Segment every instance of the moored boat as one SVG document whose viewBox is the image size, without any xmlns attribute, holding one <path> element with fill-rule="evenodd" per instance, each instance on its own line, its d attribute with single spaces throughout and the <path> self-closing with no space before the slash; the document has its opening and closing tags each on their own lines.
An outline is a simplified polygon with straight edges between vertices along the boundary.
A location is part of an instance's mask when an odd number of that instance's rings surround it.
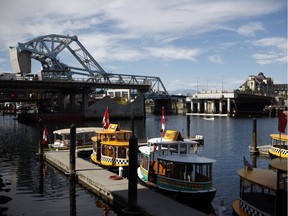
<svg viewBox="0 0 288 216">
<path fill-rule="evenodd" d="M 270 165 L 272 169 L 253 168 L 249 166 L 249 168 L 244 168 L 237 170 L 237 174 L 239 175 L 240 179 L 240 185 L 239 198 L 233 202 L 232 206 L 234 215 L 250 215 L 252 216 L 257 215 L 270 216 L 274 215 L 278 216 L 287 215 L 287 159 L 277 158 L 270 161 Z"/>
<path fill-rule="evenodd" d="M 132 131 L 128 130 L 121 130 L 117 124 L 109 124 L 109 127 L 107 129 L 103 128 L 96 129 L 96 135 L 91 138 L 93 142 L 93 151 L 90 157 L 93 162 L 99 165 L 101 165 L 113 170 L 119 169 L 120 166 L 124 169 L 128 167 L 129 163 L 129 139 L 132 135 Z"/>
<path fill-rule="evenodd" d="M 91 139 L 91 138 L 96 135 L 96 130 L 98 130 L 101 128 L 97 127 L 78 127 L 80 128 L 76 128 L 76 146 L 88 147 L 90 146 L 91 148 L 93 143 Z M 70 128 L 63 128 L 65 129 L 61 129 L 53 131 L 54 141 L 53 143 L 47 145 L 51 148 L 62 149 L 69 148 L 70 144 Z"/>
<path fill-rule="evenodd" d="M 214 117 L 212 116 L 213 117 L 209 116 L 204 116 L 203 119 L 206 120 L 214 120 Z"/>
<path fill-rule="evenodd" d="M 197 154 L 197 142 L 189 140 L 184 140 L 178 131 L 167 130 L 163 137 L 149 139 L 147 146 L 143 146 L 139 147 L 140 155 L 140 165 L 137 171 L 139 181 L 146 186 L 154 188 L 163 192 L 173 194 L 173 197 L 179 200 L 184 200 L 190 204 L 211 204 L 217 190 L 213 187 L 212 180 L 212 165 L 216 160 L 201 156 Z"/>
<path fill-rule="evenodd" d="M 287 134 L 283 134 L 279 133 L 280 134 L 270 134 L 271 140 L 271 145 L 268 151 L 270 158 L 278 158 L 276 157 L 284 158 L 288 158 L 288 136 Z"/>
</svg>

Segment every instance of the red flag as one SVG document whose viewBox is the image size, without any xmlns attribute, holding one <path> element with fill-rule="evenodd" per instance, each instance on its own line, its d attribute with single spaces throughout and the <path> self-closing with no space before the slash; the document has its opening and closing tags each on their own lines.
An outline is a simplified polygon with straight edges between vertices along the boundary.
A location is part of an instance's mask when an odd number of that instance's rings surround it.
<svg viewBox="0 0 288 216">
<path fill-rule="evenodd" d="M 107 107 L 104 113 L 104 114 L 102 122 L 103 128 L 106 129 L 108 128 L 110 124 L 109 119 L 109 114 L 108 107 Z"/>
<path fill-rule="evenodd" d="M 44 126 L 43 135 L 43 145 L 46 145 L 47 143 L 48 132 L 46 126 Z"/>
<path fill-rule="evenodd" d="M 285 131 L 287 123 L 287 116 L 283 111 L 279 111 L 278 114 L 278 131 L 284 133 L 285 133 Z"/>
<path fill-rule="evenodd" d="M 165 131 L 164 133 L 165 129 L 165 122 L 164 111 L 164 107 L 162 107 L 162 122 L 161 129 L 162 137 L 164 137 Z"/>
</svg>

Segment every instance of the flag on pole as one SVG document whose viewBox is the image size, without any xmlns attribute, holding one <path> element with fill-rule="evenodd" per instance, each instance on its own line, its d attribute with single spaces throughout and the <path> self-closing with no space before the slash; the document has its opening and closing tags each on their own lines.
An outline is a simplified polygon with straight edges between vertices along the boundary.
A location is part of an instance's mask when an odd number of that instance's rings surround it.
<svg viewBox="0 0 288 216">
<path fill-rule="evenodd" d="M 164 107 L 162 107 L 162 119 L 161 130 L 162 136 L 163 138 L 165 134 L 164 130 L 165 132 L 165 122 L 164 111 Z"/>
<path fill-rule="evenodd" d="M 107 107 L 104 113 L 104 114 L 102 122 L 103 128 L 106 129 L 108 128 L 110 124 L 109 119 L 109 114 L 108 107 Z"/>
<path fill-rule="evenodd" d="M 43 135 L 43 145 L 46 145 L 47 144 L 48 132 L 46 126 L 44 126 Z"/>
<path fill-rule="evenodd" d="M 284 112 L 280 110 L 278 113 L 278 131 L 284 133 L 285 133 L 285 131 L 287 123 L 287 116 Z"/>
</svg>

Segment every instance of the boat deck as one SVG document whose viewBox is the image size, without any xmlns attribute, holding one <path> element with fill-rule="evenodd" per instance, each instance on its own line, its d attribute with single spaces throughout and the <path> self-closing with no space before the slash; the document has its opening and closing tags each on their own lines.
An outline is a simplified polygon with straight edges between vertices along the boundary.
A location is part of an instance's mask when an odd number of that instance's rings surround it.
<svg viewBox="0 0 288 216">
<path fill-rule="evenodd" d="M 97 194 L 99 194 L 115 204 L 123 204 L 123 202 L 127 208 L 128 200 L 128 179 L 124 178 L 120 180 L 114 180 L 110 177 L 116 174 L 76 156 L 76 173 L 78 182 L 82 185 L 88 188 Z M 168 197 L 147 188 L 137 183 L 137 202 L 139 211 L 139 215 L 159 215 L 159 216 L 177 215 L 186 216 L 184 215 L 202 216 L 207 214 L 180 203 Z M 69 151 L 45 151 L 44 156 L 46 161 L 66 174 L 69 172 Z"/>
</svg>

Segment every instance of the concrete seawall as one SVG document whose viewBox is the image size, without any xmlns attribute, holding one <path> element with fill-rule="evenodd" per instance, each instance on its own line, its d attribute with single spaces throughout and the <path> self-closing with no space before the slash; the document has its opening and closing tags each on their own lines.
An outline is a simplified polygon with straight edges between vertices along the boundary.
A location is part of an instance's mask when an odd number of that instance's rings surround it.
<svg viewBox="0 0 288 216">
<path fill-rule="evenodd" d="M 98 118 L 103 118 L 103 114 L 107 106 L 109 109 L 109 114 L 111 117 L 120 118 L 127 118 L 132 116 L 132 115 L 136 118 L 141 118 L 145 117 L 145 110 L 144 97 L 140 95 L 132 102 L 125 105 L 119 104 L 112 99 L 108 96 L 105 97 L 89 106 L 86 110 L 85 108 L 84 117 L 85 119 Z"/>
</svg>

